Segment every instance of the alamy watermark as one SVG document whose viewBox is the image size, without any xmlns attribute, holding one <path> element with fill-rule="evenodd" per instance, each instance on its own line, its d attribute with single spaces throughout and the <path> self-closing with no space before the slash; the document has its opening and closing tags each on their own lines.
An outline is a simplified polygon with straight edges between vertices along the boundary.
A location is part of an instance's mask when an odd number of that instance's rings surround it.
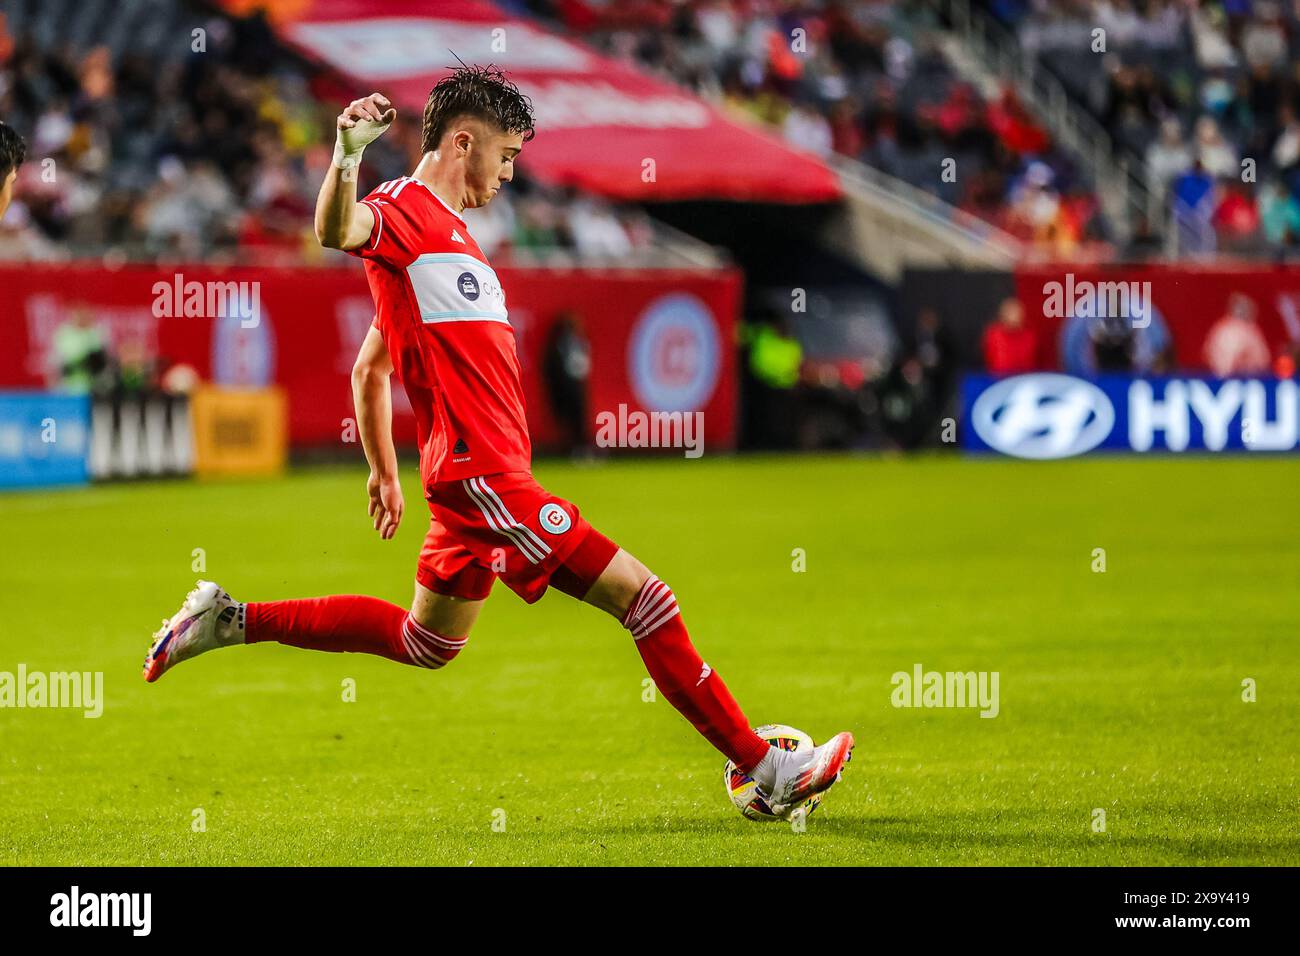
<svg viewBox="0 0 1300 956">
<path fill-rule="evenodd" d="M 915 663 L 912 672 L 900 671 L 892 674 L 891 683 L 894 688 L 891 694 L 891 703 L 896 708 L 980 708 L 980 718 L 995 718 L 1000 710 L 999 691 L 1000 673 L 983 671 L 951 672 L 925 671 L 920 663 Z"/>
<path fill-rule="evenodd" d="M 602 411 L 596 415 L 597 430 L 595 440 L 598 447 L 641 448 L 683 448 L 685 458 L 699 458 L 704 452 L 704 415 L 703 411 L 687 412 L 656 412 L 630 411 L 625 403 L 620 403 L 616 411 Z"/>
<path fill-rule="evenodd" d="M 241 328 L 254 328 L 259 325 L 261 312 L 260 281 L 211 281 L 185 280 L 183 273 L 174 273 L 171 282 L 161 280 L 154 283 L 152 289 L 154 296 L 152 311 L 156 318 L 218 318 L 230 316 L 239 318 Z"/>
<path fill-rule="evenodd" d="M 16 672 L 0 671 L 0 708 L 59 708 L 82 709 L 84 718 L 99 718 L 103 712 L 103 672 L 54 672 L 28 671 L 25 663 L 19 663 Z"/>
<path fill-rule="evenodd" d="M 1128 320 L 1136 330 L 1150 326 L 1152 312 L 1151 281 L 1112 281 L 1098 282 L 1076 279 L 1073 273 L 1067 273 L 1064 282 L 1046 282 L 1043 287 L 1045 318 L 1103 318 Z"/>
<path fill-rule="evenodd" d="M 68 893 L 56 893 L 51 898 L 50 925 L 54 927 L 128 927 L 134 936 L 148 936 L 151 931 L 151 892 L 83 893 L 77 885 L 73 885 Z"/>
</svg>

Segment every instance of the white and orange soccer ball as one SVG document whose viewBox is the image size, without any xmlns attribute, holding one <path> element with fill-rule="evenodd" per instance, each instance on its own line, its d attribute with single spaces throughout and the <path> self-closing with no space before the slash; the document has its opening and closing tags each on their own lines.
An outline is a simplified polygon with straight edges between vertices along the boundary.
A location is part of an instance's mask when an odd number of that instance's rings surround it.
<svg viewBox="0 0 1300 956">
<path fill-rule="evenodd" d="M 782 820 L 788 821 L 795 812 L 802 809 L 806 817 L 821 804 L 822 794 L 818 793 L 796 804 L 785 806 L 771 806 L 759 791 L 755 782 L 752 778 L 738 769 L 732 761 L 728 760 L 724 768 L 724 783 L 729 798 L 734 806 L 748 819 L 763 822 Z M 788 751 L 813 750 L 815 743 L 808 734 L 786 725 L 770 724 L 755 728 L 755 732 L 772 746 Z"/>
</svg>

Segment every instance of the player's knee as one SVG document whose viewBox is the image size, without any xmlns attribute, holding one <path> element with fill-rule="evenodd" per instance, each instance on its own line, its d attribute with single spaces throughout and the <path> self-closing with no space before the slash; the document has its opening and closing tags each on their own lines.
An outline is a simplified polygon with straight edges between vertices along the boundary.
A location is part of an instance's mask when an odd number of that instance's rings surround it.
<svg viewBox="0 0 1300 956">
<path fill-rule="evenodd" d="M 468 640 L 468 634 L 454 638 L 441 635 L 417 622 L 409 613 L 404 621 L 401 636 L 402 647 L 410 663 L 432 669 L 440 669 L 453 661 L 464 648 Z"/>
<path fill-rule="evenodd" d="M 649 569 L 637 559 L 626 552 L 621 552 L 619 561 L 611 566 L 611 574 L 601 582 L 605 587 L 608 600 L 615 615 L 625 621 L 649 583 L 658 579 Z"/>
<path fill-rule="evenodd" d="M 622 622 L 636 640 L 648 637 L 664 624 L 673 619 L 680 613 L 675 595 L 669 586 L 651 573 L 644 581 L 631 600 Z"/>
</svg>

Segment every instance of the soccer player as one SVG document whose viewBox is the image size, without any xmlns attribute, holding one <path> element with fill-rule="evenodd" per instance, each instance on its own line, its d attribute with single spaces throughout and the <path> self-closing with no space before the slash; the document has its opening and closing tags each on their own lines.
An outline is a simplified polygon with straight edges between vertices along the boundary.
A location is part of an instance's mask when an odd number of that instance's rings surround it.
<svg viewBox="0 0 1300 956">
<path fill-rule="evenodd" d="M 392 538 L 405 514 L 391 429 L 390 375 L 397 374 L 417 417 L 422 488 L 433 518 L 418 561 L 414 601 L 408 610 L 371 596 L 344 596 L 240 604 L 213 582 L 200 582 L 179 611 L 156 633 L 144 665 L 144 679 L 153 682 L 175 664 L 217 647 L 273 641 L 314 650 L 363 652 L 430 669 L 442 668 L 460 655 L 497 577 L 529 604 L 550 586 L 615 616 L 630 633 L 657 688 L 708 741 L 752 777 L 774 807 L 796 803 L 834 784 L 855 742 L 845 731 L 809 753 L 779 750 L 758 737 L 721 679 L 694 649 L 671 589 L 639 561 L 587 523 L 575 505 L 546 491 L 534 480 L 514 336 L 501 283 L 461 217 L 464 209 L 484 206 L 512 179 L 517 156 L 535 133 L 531 103 L 495 68 L 462 67 L 435 85 L 423 111 L 422 158 L 411 175 L 384 183 L 358 202 L 355 175 L 364 150 L 397 116 L 387 97 L 377 93 L 354 101 L 338 116 L 335 156 L 319 194 L 315 222 L 318 240 L 363 259 L 377 314 L 361 346 L 352 377 L 358 428 L 370 469 L 367 488 L 374 529 L 386 540 Z"/>
<path fill-rule="evenodd" d="M 7 124 L 0 122 L 0 219 L 2 219 L 12 199 L 18 169 L 25 159 L 26 147 L 22 138 Z"/>
</svg>

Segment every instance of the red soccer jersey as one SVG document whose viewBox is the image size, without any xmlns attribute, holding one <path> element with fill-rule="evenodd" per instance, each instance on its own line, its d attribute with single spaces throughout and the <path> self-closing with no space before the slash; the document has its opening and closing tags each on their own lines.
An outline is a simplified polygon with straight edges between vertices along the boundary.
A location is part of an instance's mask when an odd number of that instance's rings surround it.
<svg viewBox="0 0 1300 956">
<path fill-rule="evenodd" d="M 380 185 L 363 201 L 374 211 L 375 223 L 367 243 L 349 252 L 363 259 L 377 314 L 375 320 L 416 416 L 424 485 L 497 473 L 529 471 L 531 454 L 514 332 L 508 318 L 502 285 L 460 216 L 420 180 L 404 177 Z"/>
</svg>

